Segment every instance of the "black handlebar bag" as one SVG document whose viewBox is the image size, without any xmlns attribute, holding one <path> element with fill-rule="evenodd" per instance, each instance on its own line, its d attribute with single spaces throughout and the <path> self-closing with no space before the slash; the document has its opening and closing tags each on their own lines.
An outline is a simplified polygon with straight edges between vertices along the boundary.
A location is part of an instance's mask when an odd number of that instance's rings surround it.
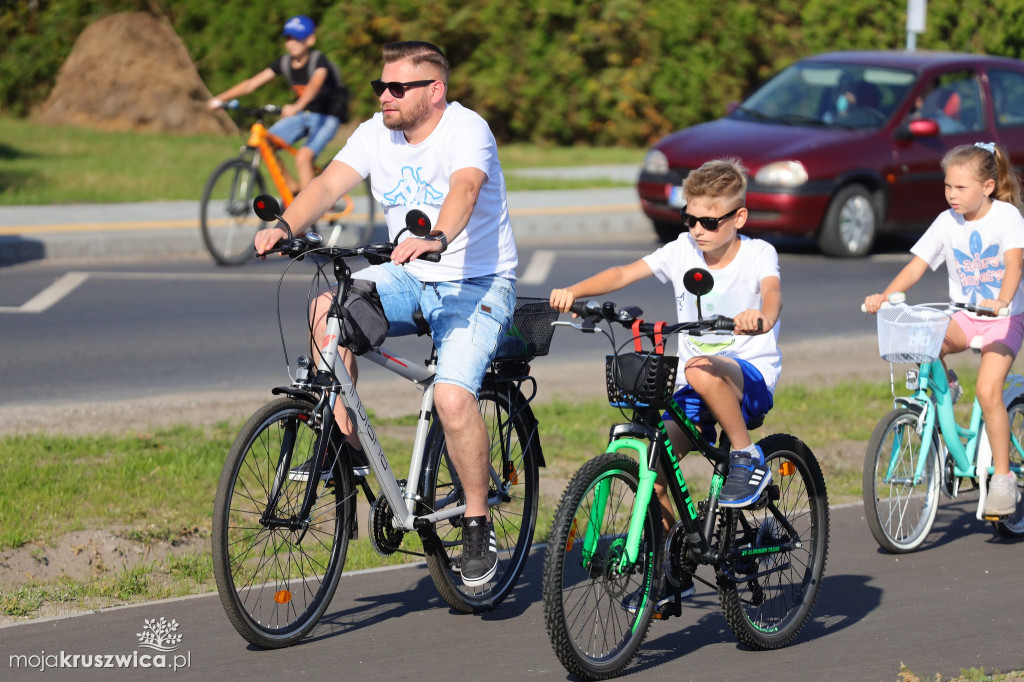
<svg viewBox="0 0 1024 682">
<path fill-rule="evenodd" d="M 356 355 L 362 355 L 369 351 L 378 349 L 386 338 L 390 327 L 374 282 L 356 279 L 352 281 L 347 298 L 342 309 L 342 337 L 344 345 Z"/>
</svg>

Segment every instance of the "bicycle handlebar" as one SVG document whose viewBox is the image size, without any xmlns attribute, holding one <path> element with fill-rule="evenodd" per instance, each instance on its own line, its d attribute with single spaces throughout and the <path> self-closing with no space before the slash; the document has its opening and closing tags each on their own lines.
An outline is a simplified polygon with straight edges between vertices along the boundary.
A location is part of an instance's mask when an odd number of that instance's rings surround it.
<svg viewBox="0 0 1024 682">
<path fill-rule="evenodd" d="M 970 312 L 999 317 L 1009 317 L 1009 308 L 1002 308 L 997 311 L 993 308 L 980 306 L 974 304 L 954 302 L 950 301 L 946 305 L 951 308 L 961 309 Z M 886 301 L 882 303 L 881 308 L 887 308 L 900 303 L 891 303 Z M 860 307 L 861 312 L 868 313 L 866 305 L 862 303 Z M 921 305 L 941 305 L 939 304 L 918 304 Z"/>
<path fill-rule="evenodd" d="M 264 115 L 280 115 L 282 112 L 282 107 L 270 104 L 259 107 L 242 107 L 238 99 L 233 99 L 228 101 L 216 101 L 215 106 L 222 109 L 238 112 L 245 115 L 258 118 Z"/>
<path fill-rule="evenodd" d="M 310 232 L 298 237 L 281 239 L 273 248 L 266 251 L 266 255 L 281 253 L 293 258 L 301 257 L 308 253 L 315 251 L 330 258 L 344 258 L 356 256 L 364 257 L 371 262 L 383 263 L 388 260 L 396 245 L 388 242 L 372 243 L 356 248 L 330 247 L 324 247 L 322 238 L 318 233 Z M 437 252 L 428 252 L 420 255 L 419 259 L 431 262 L 439 262 L 441 254 Z"/>
<path fill-rule="evenodd" d="M 603 319 L 630 329 L 644 311 L 636 306 L 617 307 L 614 302 L 608 301 L 601 303 L 590 300 L 577 300 L 570 307 L 570 311 L 582 318 L 595 321 Z M 728 333 L 734 330 L 734 319 L 724 316 L 716 315 L 705 319 L 662 326 L 660 332 L 664 334 L 686 331 L 693 335 L 699 335 L 705 333 Z M 658 323 L 642 323 L 638 327 L 639 332 L 645 334 L 655 334 Z"/>
</svg>

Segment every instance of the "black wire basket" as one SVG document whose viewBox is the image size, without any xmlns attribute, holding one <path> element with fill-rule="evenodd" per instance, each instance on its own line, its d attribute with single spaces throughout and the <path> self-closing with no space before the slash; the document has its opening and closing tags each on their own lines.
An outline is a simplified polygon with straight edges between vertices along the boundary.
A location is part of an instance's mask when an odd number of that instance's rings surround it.
<svg viewBox="0 0 1024 682">
<path fill-rule="evenodd" d="M 555 328 L 550 324 L 557 319 L 559 312 L 550 306 L 547 299 L 523 297 L 518 297 L 510 328 L 500 340 L 495 360 L 526 359 L 546 355 L 549 351 L 551 341 Z"/>
<path fill-rule="evenodd" d="M 629 408 L 646 407 L 662 409 L 668 406 L 673 394 L 679 357 L 645 353 L 630 352 L 606 356 L 606 381 L 608 400 L 612 406 Z"/>
</svg>

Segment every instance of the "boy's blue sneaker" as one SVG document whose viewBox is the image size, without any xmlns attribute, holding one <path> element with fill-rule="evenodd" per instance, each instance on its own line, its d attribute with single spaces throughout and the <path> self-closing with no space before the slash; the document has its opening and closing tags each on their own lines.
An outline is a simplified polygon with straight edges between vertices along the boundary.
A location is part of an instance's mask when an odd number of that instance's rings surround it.
<svg viewBox="0 0 1024 682">
<path fill-rule="evenodd" d="M 719 506 L 733 508 L 745 507 L 756 501 L 766 487 L 771 481 L 771 472 L 765 465 L 763 453 L 759 447 L 755 446 L 759 456 L 756 460 L 748 451 L 733 451 L 730 455 L 730 465 L 727 478 L 719 496 Z"/>
</svg>

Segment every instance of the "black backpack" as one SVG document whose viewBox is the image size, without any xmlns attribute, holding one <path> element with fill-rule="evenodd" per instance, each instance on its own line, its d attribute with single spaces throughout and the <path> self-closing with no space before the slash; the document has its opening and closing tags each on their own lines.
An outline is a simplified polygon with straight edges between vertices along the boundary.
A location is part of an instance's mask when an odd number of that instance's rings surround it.
<svg viewBox="0 0 1024 682">
<path fill-rule="evenodd" d="M 347 123 L 349 119 L 349 90 L 343 80 L 338 66 L 317 49 L 310 52 L 308 67 L 310 75 L 321 65 L 325 66 L 333 77 L 336 88 L 331 107 L 332 114 L 338 117 L 342 123 Z M 290 87 L 294 83 L 291 62 L 291 56 L 283 55 L 279 62 L 280 71 L 285 77 Z"/>
</svg>

